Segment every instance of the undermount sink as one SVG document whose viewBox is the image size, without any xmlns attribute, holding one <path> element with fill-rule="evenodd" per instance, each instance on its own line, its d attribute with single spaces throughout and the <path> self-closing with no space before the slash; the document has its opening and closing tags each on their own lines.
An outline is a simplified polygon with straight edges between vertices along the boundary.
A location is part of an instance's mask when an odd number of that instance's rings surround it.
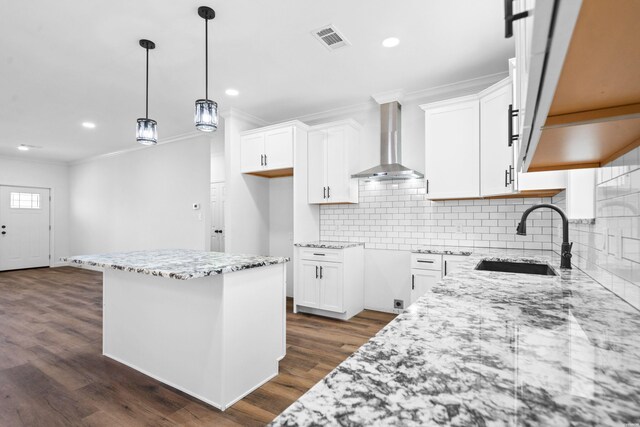
<svg viewBox="0 0 640 427">
<path fill-rule="evenodd" d="M 483 260 L 474 268 L 477 270 L 514 273 L 529 274 L 552 276 L 557 276 L 557 273 L 547 264 L 531 263 L 517 262 L 497 261 Z"/>
</svg>

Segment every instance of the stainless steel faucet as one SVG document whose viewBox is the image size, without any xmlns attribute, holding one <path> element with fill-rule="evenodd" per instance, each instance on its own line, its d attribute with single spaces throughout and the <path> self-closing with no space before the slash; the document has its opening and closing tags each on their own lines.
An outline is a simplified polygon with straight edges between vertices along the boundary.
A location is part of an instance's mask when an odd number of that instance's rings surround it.
<svg viewBox="0 0 640 427">
<path fill-rule="evenodd" d="M 520 222 L 517 227 L 517 235 L 526 235 L 526 220 L 529 214 L 533 211 L 540 208 L 549 208 L 558 212 L 562 219 L 563 225 L 563 242 L 561 248 L 561 268 L 571 269 L 571 259 L 572 255 L 571 252 L 573 243 L 569 243 L 569 226 L 567 217 L 563 210 L 552 204 L 538 204 L 527 209 L 523 214 Z"/>
</svg>

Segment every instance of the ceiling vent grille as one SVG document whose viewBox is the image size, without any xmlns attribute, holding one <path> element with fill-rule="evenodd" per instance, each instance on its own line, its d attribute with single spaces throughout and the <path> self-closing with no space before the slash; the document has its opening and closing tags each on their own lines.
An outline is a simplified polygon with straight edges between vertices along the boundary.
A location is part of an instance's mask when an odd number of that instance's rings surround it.
<svg viewBox="0 0 640 427">
<path fill-rule="evenodd" d="M 313 31 L 312 34 L 323 46 L 329 50 L 334 50 L 350 45 L 350 44 L 342 34 L 332 25 L 327 25 Z"/>
</svg>

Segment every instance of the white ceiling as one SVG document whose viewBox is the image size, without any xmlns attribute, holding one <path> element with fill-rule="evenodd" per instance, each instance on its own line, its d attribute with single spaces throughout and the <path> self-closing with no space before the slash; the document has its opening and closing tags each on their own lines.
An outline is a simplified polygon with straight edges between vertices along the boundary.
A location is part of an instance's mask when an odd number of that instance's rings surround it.
<svg viewBox="0 0 640 427">
<path fill-rule="evenodd" d="M 34 0 L 1 2 L 0 13 L 0 155 L 68 161 L 135 147 L 135 121 L 144 115 L 144 50 L 137 45 L 140 38 L 150 38 L 158 47 L 150 53 L 150 118 L 157 119 L 160 140 L 193 132 L 193 101 L 204 96 L 204 24 L 195 11 L 200 4 L 214 8 L 217 15 L 210 25 L 210 97 L 219 103 L 221 111 L 233 107 L 272 122 L 369 101 L 371 94 L 399 89 L 412 92 L 507 70 L 507 58 L 513 56 L 513 41 L 504 39 L 502 0 L 270 0 L 197 1 L 155 0 Z M 309 32 L 326 24 L 334 24 L 353 45 L 329 52 Z M 382 39 L 397 36 L 401 42 L 395 49 L 382 48 Z M 24 153 L 15 150 L 19 143 L 43 147 Z M 237 88 L 241 95 L 233 99 L 224 94 L 225 88 Z M 97 123 L 93 131 L 80 126 L 84 120 Z"/>
</svg>

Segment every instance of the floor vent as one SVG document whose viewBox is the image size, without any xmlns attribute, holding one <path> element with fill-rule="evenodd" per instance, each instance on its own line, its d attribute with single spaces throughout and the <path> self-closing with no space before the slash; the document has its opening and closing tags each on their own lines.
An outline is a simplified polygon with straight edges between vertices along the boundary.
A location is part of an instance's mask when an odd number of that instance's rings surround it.
<svg viewBox="0 0 640 427">
<path fill-rule="evenodd" d="M 342 34 L 332 25 L 327 25 L 313 31 L 312 34 L 323 46 L 329 50 L 334 50 L 350 45 L 350 44 Z"/>
</svg>

